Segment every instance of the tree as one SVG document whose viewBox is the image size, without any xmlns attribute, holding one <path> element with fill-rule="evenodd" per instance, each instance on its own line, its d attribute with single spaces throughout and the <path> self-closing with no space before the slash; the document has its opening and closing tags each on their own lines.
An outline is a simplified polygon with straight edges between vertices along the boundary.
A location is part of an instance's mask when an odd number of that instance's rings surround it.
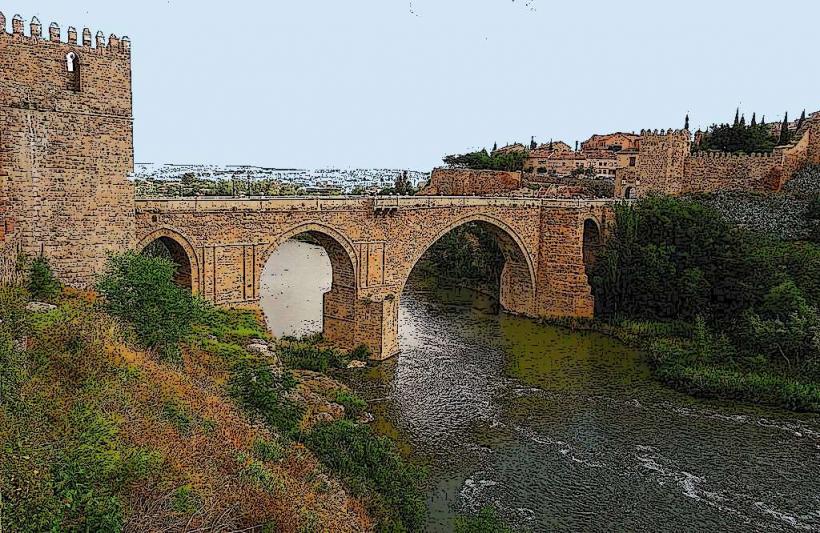
<svg viewBox="0 0 820 533">
<path fill-rule="evenodd" d="M 145 256 L 131 252 L 110 256 L 103 273 L 95 286 L 103 298 L 104 306 L 110 314 L 123 320 L 133 326 L 140 344 L 171 359 L 177 359 L 179 355 L 178 342 L 190 333 L 194 321 L 200 316 L 201 306 L 188 290 L 173 283 L 177 265 L 167 259 Z"/>
<path fill-rule="evenodd" d="M 801 130 L 800 129 L 805 121 L 806 117 L 806 116 L 805 108 L 802 112 L 797 124 L 797 130 Z"/>
<path fill-rule="evenodd" d="M 28 267 L 28 277 L 27 288 L 32 298 L 40 300 L 51 301 L 59 295 L 61 288 L 60 283 L 54 275 L 47 258 L 41 256 L 34 259 Z"/>
<path fill-rule="evenodd" d="M 406 195 L 410 194 L 410 184 L 408 178 L 407 171 L 402 171 L 396 178 L 394 186 L 395 193 L 399 195 Z"/>
<path fill-rule="evenodd" d="M 492 151 L 493 153 L 496 152 L 498 148 L 497 143 L 498 142 L 494 142 L 494 143 Z"/>
<path fill-rule="evenodd" d="M 531 139 L 530 148 L 531 150 L 535 150 L 537 148 L 537 144 L 534 139 L 534 136 L 532 136 Z"/>
<path fill-rule="evenodd" d="M 736 113 L 733 125 L 737 126 L 738 125 L 740 124 L 740 115 L 739 106 L 736 110 Z"/>
<path fill-rule="evenodd" d="M 690 122 L 688 112 L 685 117 L 685 121 L 684 130 L 688 131 L 690 126 Z"/>
<path fill-rule="evenodd" d="M 456 154 L 445 156 L 443 159 L 444 163 L 453 168 L 463 168 L 477 170 L 489 170 L 522 171 L 527 155 L 524 151 L 510 151 L 502 153 L 497 153 L 489 154 L 484 150 L 463 154 Z"/>
<path fill-rule="evenodd" d="M 756 113 L 753 112 L 753 113 L 750 125 L 751 127 L 755 127 L 757 126 L 756 119 Z"/>
<path fill-rule="evenodd" d="M 784 145 L 789 143 L 790 137 L 788 117 L 788 112 L 786 112 L 782 123 L 781 128 L 778 145 Z"/>
</svg>

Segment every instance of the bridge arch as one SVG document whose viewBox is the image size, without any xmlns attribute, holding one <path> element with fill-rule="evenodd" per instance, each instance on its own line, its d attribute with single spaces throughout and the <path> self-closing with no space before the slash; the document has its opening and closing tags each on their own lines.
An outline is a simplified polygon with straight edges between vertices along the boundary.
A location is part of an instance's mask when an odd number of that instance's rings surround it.
<svg viewBox="0 0 820 533">
<path fill-rule="evenodd" d="M 259 257 L 257 287 L 258 294 L 262 295 L 262 278 L 271 257 L 282 244 L 301 235 L 307 235 L 324 249 L 330 261 L 332 276 L 331 289 L 323 294 L 323 333 L 326 338 L 343 348 L 353 348 L 356 330 L 355 326 L 358 291 L 358 260 L 353 245 L 344 234 L 330 226 L 317 222 L 305 222 L 293 227 L 278 235 L 273 243 L 263 250 Z"/>
<path fill-rule="evenodd" d="M 518 314 L 532 316 L 536 315 L 536 289 L 537 283 L 535 262 L 533 256 L 526 244 L 516 231 L 504 221 L 492 216 L 481 214 L 471 214 L 452 221 L 417 250 L 410 263 L 410 268 L 403 275 L 399 293 L 401 294 L 414 268 L 428 250 L 449 233 L 458 228 L 471 223 L 477 223 L 489 230 L 494 236 L 504 257 L 504 263 L 499 282 L 500 287 L 499 302 L 505 310 Z"/>
<path fill-rule="evenodd" d="M 199 293 L 200 268 L 197 254 L 187 238 L 172 228 L 164 227 L 153 231 L 140 240 L 136 248 L 140 253 L 144 253 L 153 245 L 159 245 L 165 248 L 170 259 L 179 266 L 174 279 L 177 284 L 190 290 L 195 294 Z"/>
<path fill-rule="evenodd" d="M 585 219 L 583 225 L 582 248 L 585 273 L 588 278 L 590 277 L 598 256 L 603 246 L 603 236 L 600 222 L 595 217 L 591 216 Z"/>
</svg>

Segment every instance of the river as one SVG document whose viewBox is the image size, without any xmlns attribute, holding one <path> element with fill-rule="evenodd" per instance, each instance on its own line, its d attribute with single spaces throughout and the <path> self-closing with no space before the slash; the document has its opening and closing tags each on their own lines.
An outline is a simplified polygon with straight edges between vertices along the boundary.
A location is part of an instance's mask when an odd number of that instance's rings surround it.
<svg viewBox="0 0 820 533">
<path fill-rule="evenodd" d="M 726 402 L 696 400 L 655 383 L 640 355 L 614 340 L 595 333 L 574 332 L 497 312 L 493 300 L 468 290 L 432 288 L 428 280 L 412 280 L 402 297 L 400 312 L 400 356 L 362 371 L 349 371 L 345 377 L 358 394 L 367 399 L 375 416 L 374 429 L 397 440 L 403 452 L 430 469 L 428 531 L 451 531 L 453 516 L 494 505 L 513 526 L 534 531 L 820 531 L 820 416 Z M 274 255 L 265 271 L 263 306 L 270 326 L 275 333 L 300 333 L 321 328 L 321 292 L 329 288 L 330 268 L 321 248 L 290 240 Z M 294 292 L 302 297 L 286 299 Z"/>
</svg>

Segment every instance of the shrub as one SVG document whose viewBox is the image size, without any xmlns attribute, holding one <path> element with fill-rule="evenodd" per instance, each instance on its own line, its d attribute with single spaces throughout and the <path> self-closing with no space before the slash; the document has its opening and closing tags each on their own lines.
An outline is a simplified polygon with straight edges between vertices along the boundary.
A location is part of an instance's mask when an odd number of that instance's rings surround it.
<svg viewBox="0 0 820 533">
<path fill-rule="evenodd" d="M 260 459 L 264 461 L 277 462 L 283 459 L 286 454 L 284 448 L 279 443 L 264 439 L 259 439 L 254 442 L 253 449 L 255 455 Z"/>
<path fill-rule="evenodd" d="M 103 275 L 98 279 L 97 288 L 104 298 L 104 305 L 108 312 L 132 325 L 141 344 L 147 348 L 171 355 L 177 354 L 177 343 L 192 331 L 192 324 L 200 314 L 202 307 L 188 291 L 176 285 L 173 280 L 176 266 L 168 260 L 128 252 L 123 254 L 110 256 Z"/>
<path fill-rule="evenodd" d="M 172 508 L 178 513 L 187 515 L 196 512 L 201 505 L 201 500 L 191 484 L 186 484 L 177 488 L 172 495 Z"/>
<path fill-rule="evenodd" d="M 807 219 L 816 221 L 820 219 L 820 194 L 814 196 L 809 202 L 807 209 Z"/>
<path fill-rule="evenodd" d="M 367 403 L 362 399 L 353 393 L 345 390 L 337 390 L 332 400 L 341 405 L 345 408 L 345 417 L 349 419 L 356 419 L 367 409 Z"/>
<path fill-rule="evenodd" d="M 231 373 L 230 386 L 231 394 L 245 410 L 264 419 L 269 425 L 282 431 L 291 436 L 297 435 L 303 414 L 302 409 L 295 403 L 284 396 L 286 392 L 295 386 L 295 381 L 291 375 L 286 373 L 280 377 L 276 376 L 266 363 L 250 358 L 246 358 L 235 363 Z"/>
<path fill-rule="evenodd" d="M 293 342 L 281 346 L 279 352 L 284 363 L 291 368 L 309 370 L 322 373 L 326 373 L 331 368 L 342 368 L 346 367 L 348 361 L 338 350 L 331 348 L 322 348 L 301 342 Z"/>
<path fill-rule="evenodd" d="M 369 347 L 365 344 L 361 344 L 349 353 L 349 358 L 355 360 L 359 360 L 366 361 L 371 357 L 372 353 Z"/>
<path fill-rule="evenodd" d="M 374 435 L 369 427 L 356 424 L 348 420 L 319 425 L 304 438 L 305 444 L 314 451 L 323 463 L 343 477 L 354 492 L 361 494 L 369 494 L 372 504 L 383 521 L 382 528 L 386 528 L 392 519 L 397 519 L 406 530 L 415 531 L 422 529 L 426 514 L 426 505 L 420 486 L 423 474 L 417 467 L 405 463 L 388 438 Z M 396 517 L 387 508 L 396 510 Z"/>
<path fill-rule="evenodd" d="M 505 525 L 495 508 L 491 507 L 485 507 L 475 516 L 460 516 L 456 517 L 454 525 L 454 533 L 511 533 L 514 531 Z"/>
<path fill-rule="evenodd" d="M 28 266 L 28 277 L 27 288 L 32 298 L 37 300 L 52 301 L 60 294 L 61 286 L 58 280 L 54 275 L 47 258 L 43 257 L 36 257 Z"/>
</svg>

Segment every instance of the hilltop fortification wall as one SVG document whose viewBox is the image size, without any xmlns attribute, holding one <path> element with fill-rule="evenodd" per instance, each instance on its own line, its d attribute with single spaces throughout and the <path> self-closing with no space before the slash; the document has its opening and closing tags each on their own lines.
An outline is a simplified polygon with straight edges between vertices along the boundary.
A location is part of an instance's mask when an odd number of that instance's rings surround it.
<svg viewBox="0 0 820 533">
<path fill-rule="evenodd" d="M 806 164 L 820 164 L 820 111 L 810 116 L 788 145 L 777 147 L 769 154 L 733 154 L 722 152 L 691 152 L 690 133 L 684 130 L 654 131 L 645 130 L 641 132 L 639 153 L 634 167 L 618 169 L 616 176 L 616 197 L 639 197 L 654 193 L 675 195 L 691 193 L 713 192 L 719 190 L 734 190 L 763 192 L 780 190 L 799 168 Z"/>
<path fill-rule="evenodd" d="M 470 195 L 481 196 L 502 195 L 521 188 L 522 184 L 522 172 L 462 169 L 436 168 L 432 172 L 429 184 L 418 194 L 423 195 L 456 196 L 461 195 L 472 196 Z"/>
</svg>

